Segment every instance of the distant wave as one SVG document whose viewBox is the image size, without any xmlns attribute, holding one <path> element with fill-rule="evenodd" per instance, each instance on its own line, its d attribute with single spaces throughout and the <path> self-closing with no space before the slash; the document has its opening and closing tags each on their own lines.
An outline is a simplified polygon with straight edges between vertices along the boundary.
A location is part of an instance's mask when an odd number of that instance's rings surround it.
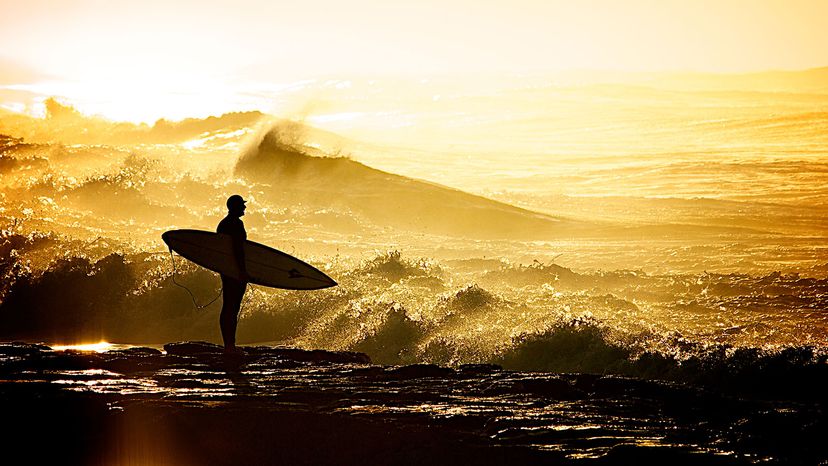
<svg viewBox="0 0 828 466">
<path fill-rule="evenodd" d="M 303 203 L 326 208 L 336 207 L 349 210 L 377 225 L 387 225 L 402 229 L 475 238 L 548 238 L 569 234 L 576 228 L 585 228 L 576 222 L 537 213 L 439 185 L 384 172 L 345 157 L 313 156 L 294 142 L 293 126 L 276 125 L 263 133 L 239 159 L 235 169 L 235 174 L 271 186 L 264 194 L 265 198 L 273 202 Z"/>
</svg>

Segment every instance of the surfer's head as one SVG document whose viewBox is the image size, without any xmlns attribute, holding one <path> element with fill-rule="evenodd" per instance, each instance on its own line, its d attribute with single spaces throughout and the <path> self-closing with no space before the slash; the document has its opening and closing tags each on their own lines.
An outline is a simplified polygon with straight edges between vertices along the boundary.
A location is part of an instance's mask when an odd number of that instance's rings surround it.
<svg viewBox="0 0 828 466">
<path fill-rule="evenodd" d="M 244 210 L 246 209 L 245 200 L 239 194 L 234 194 L 227 199 L 226 203 L 229 213 L 239 216 L 244 215 Z"/>
</svg>

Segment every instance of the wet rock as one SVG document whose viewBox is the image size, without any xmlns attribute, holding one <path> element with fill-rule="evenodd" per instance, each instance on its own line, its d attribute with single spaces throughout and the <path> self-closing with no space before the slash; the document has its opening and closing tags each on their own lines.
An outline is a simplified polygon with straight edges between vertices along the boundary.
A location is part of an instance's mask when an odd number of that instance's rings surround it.
<svg viewBox="0 0 828 466">
<path fill-rule="evenodd" d="M 113 354 L 117 355 L 132 356 L 155 355 L 159 355 L 163 353 L 159 350 L 154 348 L 146 347 L 131 347 L 131 348 L 115 350 L 108 351 L 106 354 L 112 355 Z"/>
<path fill-rule="evenodd" d="M 427 378 L 435 378 L 448 377 L 456 373 L 452 369 L 431 364 L 416 364 L 412 365 L 404 366 L 387 370 L 385 373 L 396 378 L 406 379 Z"/>
<path fill-rule="evenodd" d="M 261 369 L 265 370 L 272 369 L 292 369 L 302 367 L 307 365 L 307 363 L 297 361 L 274 358 L 259 357 L 250 362 L 242 365 L 249 369 Z M 226 363 L 225 367 L 232 366 L 236 361 L 225 359 Z"/>
<path fill-rule="evenodd" d="M 584 392 L 573 386 L 568 381 L 558 377 L 531 377 L 533 378 L 513 379 L 506 379 L 497 381 L 484 389 L 483 394 L 488 395 L 523 394 L 540 396 L 546 398 L 558 400 L 571 400 L 585 398 Z"/>
<path fill-rule="evenodd" d="M 452 415 L 433 421 L 443 427 L 447 427 L 455 431 L 477 432 L 481 432 L 492 418 L 490 416 L 473 414 L 460 414 L 456 415 Z"/>
<path fill-rule="evenodd" d="M 534 444 L 559 444 L 565 442 L 577 442 L 588 448 L 594 448 L 609 445 L 615 445 L 621 443 L 625 432 L 610 428 L 577 426 L 569 427 L 557 427 L 553 429 L 538 427 L 515 427 L 507 428 L 497 432 L 493 437 L 504 443 L 529 445 Z"/>
<path fill-rule="evenodd" d="M 522 380 L 515 384 L 515 388 L 524 393 L 529 393 L 559 400 L 570 400 L 584 398 L 584 393 L 570 384 L 565 379 L 548 377 L 550 378 L 531 378 Z"/>
<path fill-rule="evenodd" d="M 567 376 L 570 377 L 572 385 L 577 388 L 585 392 L 593 392 L 594 382 L 602 377 L 596 374 L 571 374 Z"/>
<path fill-rule="evenodd" d="M 498 372 L 503 370 L 502 366 L 495 364 L 464 364 L 458 367 L 458 372 L 465 374 L 486 374 L 494 372 Z"/>
<path fill-rule="evenodd" d="M 102 368 L 115 372 L 123 373 L 127 373 L 145 371 L 154 371 L 170 365 L 174 358 L 169 357 L 159 354 L 144 354 L 136 356 L 134 353 L 127 355 L 119 355 L 113 358 L 107 358 L 105 362 L 101 364 Z"/>
<path fill-rule="evenodd" d="M 356 377 L 369 377 L 373 378 L 385 374 L 385 370 L 383 367 L 375 366 L 369 367 L 362 367 L 349 370 L 345 371 L 344 373 L 349 376 Z"/>
<path fill-rule="evenodd" d="M 195 341 L 193 342 L 179 342 L 164 344 L 164 350 L 169 354 L 183 356 L 193 356 L 207 354 L 215 354 L 223 352 L 223 347 L 219 345 L 202 341 Z"/>
<path fill-rule="evenodd" d="M 648 464 L 659 465 L 684 466 L 709 465 L 713 466 L 718 465 L 751 464 L 746 460 L 740 460 L 731 456 L 717 455 L 685 449 L 672 447 L 629 444 L 623 444 L 612 447 L 596 464 L 619 465 L 623 464 L 630 465 Z"/>
<path fill-rule="evenodd" d="M 42 358 L 34 358 L 33 365 L 39 369 L 62 370 L 83 370 L 101 367 L 103 359 L 100 355 L 91 353 L 72 350 L 44 354 Z"/>
<path fill-rule="evenodd" d="M 322 363 L 353 364 L 370 364 L 371 361 L 367 354 L 355 352 L 337 352 L 321 350 L 306 350 L 290 348 L 270 348 L 265 351 L 267 355 L 301 362 Z M 254 350 L 249 352 L 256 354 Z"/>
<path fill-rule="evenodd" d="M 669 400 L 684 399 L 695 395 L 694 391 L 687 389 L 681 389 L 668 382 L 663 382 L 651 381 L 615 376 L 605 376 L 595 380 L 592 386 L 592 392 L 598 396 L 606 396 L 613 397 L 626 395 L 647 398 L 653 398 Z"/>
<path fill-rule="evenodd" d="M 165 365 L 170 364 L 172 358 L 166 358 L 161 351 L 153 348 L 143 347 L 134 347 L 125 349 L 108 351 L 100 355 L 104 361 L 101 365 L 101 367 L 108 370 L 121 373 L 126 373 L 152 370 L 156 370 Z"/>
<path fill-rule="evenodd" d="M 410 464 L 742 464 L 742 457 L 777 464 L 818 464 L 828 458 L 820 442 L 828 433 L 823 404 L 749 400 L 664 382 L 596 375 L 512 372 L 488 365 L 462 366 L 456 370 L 427 364 L 398 367 L 367 365 L 362 354 L 250 346 L 240 358 L 225 358 L 219 346 L 192 341 L 168 345 L 172 353 L 161 354 L 149 348 L 104 353 L 39 351 L 29 358 L 12 357 L 15 361 L 0 372 L 0 412 L 17 411 L 8 424 L 17 433 L 19 419 L 31 419 L 22 438 L 46 424 L 73 427 L 44 434 L 47 444 L 60 446 L 64 464 L 89 464 L 87 454 L 129 440 L 140 453 L 169 443 L 192 458 L 161 458 L 153 463 L 178 464 L 343 464 L 342 449 L 355 448 L 350 462 Z M 94 464 L 120 464 L 124 457 L 103 458 Z M 392 445 L 387 437 L 390 428 L 399 429 Z M 115 423 L 95 431 L 105 417 Z M 98 407 L 79 404 L 84 399 L 95 400 Z M 67 402 L 73 400 L 78 408 L 69 410 Z M 432 456 L 424 456 L 424 448 L 431 448 Z M 143 427 L 126 433 L 121 428 Z"/>
<path fill-rule="evenodd" d="M 203 381 L 194 379 L 174 379 L 172 380 L 163 380 L 159 381 L 159 384 L 170 388 L 187 389 L 203 389 L 211 387 Z"/>
<path fill-rule="evenodd" d="M 229 362 L 237 362 L 238 364 L 249 363 L 271 359 L 270 365 L 277 365 L 281 367 L 295 367 L 295 364 L 277 364 L 276 360 L 315 364 L 370 364 L 371 360 L 366 354 L 355 352 L 338 352 L 322 350 L 307 350 L 292 348 L 263 346 L 239 347 L 240 353 L 226 356 L 222 346 L 208 342 L 196 341 L 171 343 L 164 345 L 165 350 L 169 356 L 194 357 L 203 362 L 208 363 L 225 364 Z"/>
<path fill-rule="evenodd" d="M 0 355 L 11 356 L 29 356 L 46 351 L 52 351 L 52 349 L 48 346 L 40 344 L 31 344 L 19 342 L 8 343 L 0 344 Z"/>
<path fill-rule="evenodd" d="M 641 390 L 641 385 L 644 381 L 630 378 L 615 376 L 603 376 L 596 380 L 592 385 L 593 392 L 599 396 L 609 396 L 613 397 L 623 395 L 632 395 Z"/>
</svg>

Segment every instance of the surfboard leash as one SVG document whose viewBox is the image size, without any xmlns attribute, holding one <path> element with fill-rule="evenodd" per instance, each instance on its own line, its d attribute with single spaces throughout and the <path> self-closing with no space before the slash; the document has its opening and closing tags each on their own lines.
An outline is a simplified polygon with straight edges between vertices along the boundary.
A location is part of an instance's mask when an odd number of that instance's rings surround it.
<svg viewBox="0 0 828 466">
<path fill-rule="evenodd" d="M 194 295 L 189 288 L 184 285 L 177 282 L 175 276 L 176 278 L 177 271 L 174 259 L 173 249 L 169 246 L 169 250 L 173 267 L 173 271 L 172 280 L 174 284 L 186 290 L 190 296 L 193 303 L 196 309 L 200 311 L 214 303 L 223 293 L 223 285 L 220 289 L 218 293 L 211 301 L 206 304 L 199 306 Z"/>
</svg>

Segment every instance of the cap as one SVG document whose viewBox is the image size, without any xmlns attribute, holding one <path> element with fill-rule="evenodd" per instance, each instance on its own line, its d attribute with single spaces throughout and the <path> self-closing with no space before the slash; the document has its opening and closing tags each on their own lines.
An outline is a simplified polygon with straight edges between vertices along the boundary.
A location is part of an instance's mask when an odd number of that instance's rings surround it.
<svg viewBox="0 0 828 466">
<path fill-rule="evenodd" d="M 235 206 L 243 206 L 247 201 L 244 200 L 241 195 L 235 194 L 229 197 L 226 202 L 227 209 L 231 209 Z"/>
</svg>

